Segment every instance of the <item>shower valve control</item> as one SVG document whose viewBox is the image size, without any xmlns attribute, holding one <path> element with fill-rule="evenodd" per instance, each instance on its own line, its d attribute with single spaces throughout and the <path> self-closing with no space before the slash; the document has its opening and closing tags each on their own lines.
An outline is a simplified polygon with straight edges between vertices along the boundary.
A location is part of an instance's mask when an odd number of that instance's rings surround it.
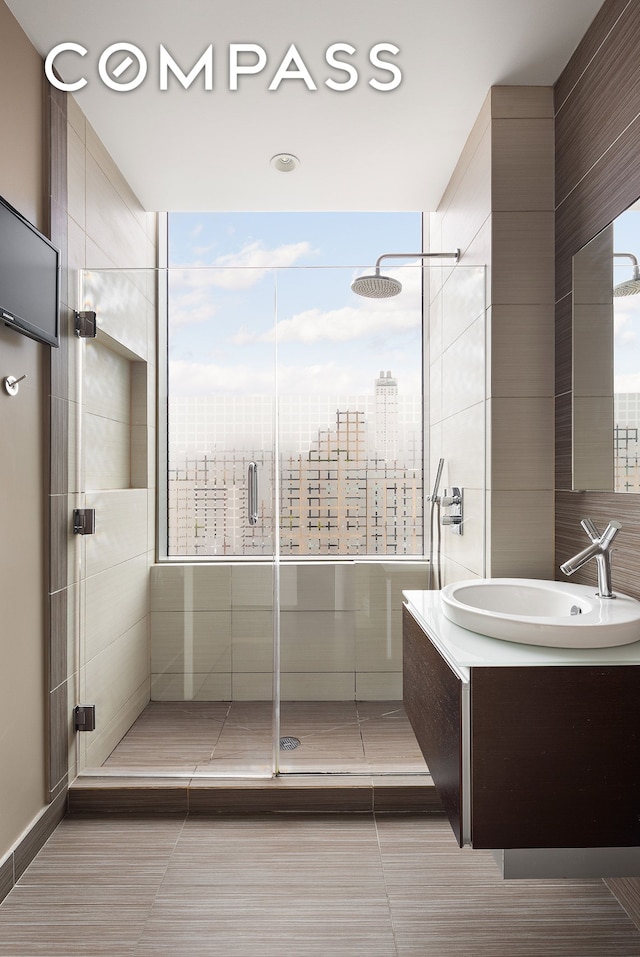
<svg viewBox="0 0 640 957">
<path fill-rule="evenodd" d="M 442 524 L 451 527 L 452 532 L 459 535 L 463 535 L 463 489 L 453 486 L 449 493 L 445 490 L 441 503 L 442 508 L 446 510 L 442 517 Z"/>
<path fill-rule="evenodd" d="M 95 509 L 91 508 L 85 508 L 83 509 L 74 509 L 73 514 L 73 530 L 74 534 L 88 535 L 95 533 Z"/>
</svg>

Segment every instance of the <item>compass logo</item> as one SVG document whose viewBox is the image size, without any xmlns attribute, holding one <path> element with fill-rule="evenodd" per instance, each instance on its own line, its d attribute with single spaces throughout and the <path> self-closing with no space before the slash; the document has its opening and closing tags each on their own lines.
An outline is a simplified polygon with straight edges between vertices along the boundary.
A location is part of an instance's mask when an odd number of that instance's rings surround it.
<svg viewBox="0 0 640 957">
<path fill-rule="evenodd" d="M 284 81 L 301 80 L 310 91 L 318 90 L 317 83 L 295 44 L 291 44 L 276 68 L 269 68 L 269 58 L 266 50 L 257 43 L 236 43 L 228 45 L 226 53 L 226 86 L 229 91 L 239 91 L 240 78 L 266 74 L 269 79 L 267 90 L 277 91 Z M 99 80 L 110 89 L 121 93 L 133 91 L 145 81 L 149 68 L 147 56 L 138 46 L 124 41 L 110 44 L 98 57 L 97 69 Z M 205 91 L 214 91 L 214 45 L 210 44 L 186 73 L 163 44 L 159 46 L 157 60 L 159 90 L 169 90 L 170 82 L 177 83 L 186 90 L 201 77 Z M 347 42 L 335 42 L 325 49 L 323 59 L 331 74 L 319 81 L 331 91 L 344 92 L 355 87 L 360 81 L 356 47 Z M 380 92 L 390 92 L 402 83 L 402 72 L 395 59 L 401 50 L 393 43 L 379 42 L 366 51 L 367 69 L 374 69 L 367 81 L 369 87 Z M 70 55 L 86 57 L 90 51 L 79 43 L 65 42 L 54 46 L 45 59 L 45 73 L 48 80 L 57 89 L 68 92 L 77 92 L 90 82 L 84 74 L 69 82 L 61 80 L 56 69 L 56 60 L 63 56 L 68 65 Z M 68 67 L 65 73 L 69 74 L 72 68 Z"/>
</svg>

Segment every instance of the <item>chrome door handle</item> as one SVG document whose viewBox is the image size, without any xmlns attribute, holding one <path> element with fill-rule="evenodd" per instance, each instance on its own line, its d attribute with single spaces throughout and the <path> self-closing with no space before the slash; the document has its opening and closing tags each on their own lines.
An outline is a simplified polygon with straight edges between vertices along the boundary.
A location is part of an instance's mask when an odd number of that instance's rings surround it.
<svg viewBox="0 0 640 957">
<path fill-rule="evenodd" d="M 250 462 L 248 468 L 248 519 L 249 525 L 256 525 L 258 518 L 258 484 L 257 463 Z"/>
</svg>

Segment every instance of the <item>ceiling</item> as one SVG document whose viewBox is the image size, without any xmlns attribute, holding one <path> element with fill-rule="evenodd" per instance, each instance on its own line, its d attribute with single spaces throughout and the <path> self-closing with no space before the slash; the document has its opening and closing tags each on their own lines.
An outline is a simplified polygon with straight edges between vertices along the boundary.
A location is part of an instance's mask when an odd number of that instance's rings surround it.
<svg viewBox="0 0 640 957">
<path fill-rule="evenodd" d="M 554 84 L 603 0 L 423 0 L 322 0 L 113 0 L 5 0 L 43 57 L 57 44 L 73 41 L 85 47 L 88 54 L 64 53 L 55 62 L 62 79 L 71 82 L 85 76 L 88 84 L 74 96 L 145 207 L 154 210 L 430 210 L 436 207 L 487 92 L 495 84 Z M 148 74 L 140 86 L 128 92 L 110 90 L 98 76 L 98 58 L 110 44 L 124 41 L 139 47 L 148 62 Z M 186 90 L 171 76 L 167 91 L 159 89 L 159 51 L 162 44 L 187 75 L 209 44 L 213 45 L 213 90 L 205 90 L 202 73 Z M 229 44 L 257 44 L 266 52 L 266 65 L 260 73 L 239 76 L 237 91 L 229 90 Z M 393 91 L 377 91 L 369 85 L 370 78 L 388 84 L 392 74 L 370 65 L 369 50 L 377 43 L 394 44 L 400 52 L 380 56 L 400 68 L 402 80 Z M 336 55 L 356 67 L 359 81 L 350 90 L 331 90 L 324 81 L 346 82 L 348 75 L 326 64 L 325 51 L 334 43 L 350 43 L 356 52 Z M 302 163 L 294 173 L 279 173 L 270 166 L 270 158 L 281 151 L 295 154 Z M 288 74 L 307 71 L 307 80 L 291 77 L 269 90 L 292 43 L 303 62 L 285 61 Z M 126 83 L 138 71 L 135 63 L 115 81 Z M 257 61 L 257 54 L 243 53 L 238 60 L 243 67 Z M 112 74 L 125 55 L 120 53 L 107 60 Z M 309 77 L 318 89 L 308 90 Z"/>
</svg>

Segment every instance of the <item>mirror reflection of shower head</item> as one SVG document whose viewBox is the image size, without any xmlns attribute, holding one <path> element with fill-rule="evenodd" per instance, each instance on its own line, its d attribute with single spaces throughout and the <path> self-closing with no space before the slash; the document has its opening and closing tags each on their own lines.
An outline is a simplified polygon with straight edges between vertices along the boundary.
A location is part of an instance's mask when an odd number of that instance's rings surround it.
<svg viewBox="0 0 640 957">
<path fill-rule="evenodd" d="M 383 259 L 394 258 L 412 259 L 417 258 L 423 259 L 434 258 L 451 258 L 457 263 L 460 257 L 460 250 L 456 248 L 455 252 L 433 253 L 403 253 L 383 254 L 377 260 L 374 274 L 369 274 L 358 277 L 351 284 L 352 291 L 358 295 L 368 298 L 379 299 L 391 298 L 399 294 L 402 289 L 402 285 L 396 278 L 380 275 L 380 264 Z"/>
<path fill-rule="evenodd" d="M 632 260 L 633 264 L 633 273 L 632 278 L 614 286 L 613 293 L 614 297 L 623 297 L 638 294 L 640 293 L 640 267 L 637 259 L 635 255 L 630 253 L 614 253 L 614 258 L 628 258 Z"/>
</svg>

